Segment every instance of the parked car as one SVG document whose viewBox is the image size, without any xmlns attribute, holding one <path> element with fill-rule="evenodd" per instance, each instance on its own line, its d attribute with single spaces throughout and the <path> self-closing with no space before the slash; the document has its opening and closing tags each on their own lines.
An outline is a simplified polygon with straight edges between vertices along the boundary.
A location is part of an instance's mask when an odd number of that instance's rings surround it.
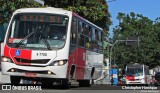
<svg viewBox="0 0 160 93">
<path fill-rule="evenodd" d="M 156 83 L 155 76 L 156 75 L 152 75 L 151 78 L 151 83 L 149 84 L 154 85 Z"/>
<path fill-rule="evenodd" d="M 155 84 L 157 86 L 159 86 L 160 84 L 160 72 L 157 72 L 155 75 L 155 81 L 156 79 Z"/>
</svg>

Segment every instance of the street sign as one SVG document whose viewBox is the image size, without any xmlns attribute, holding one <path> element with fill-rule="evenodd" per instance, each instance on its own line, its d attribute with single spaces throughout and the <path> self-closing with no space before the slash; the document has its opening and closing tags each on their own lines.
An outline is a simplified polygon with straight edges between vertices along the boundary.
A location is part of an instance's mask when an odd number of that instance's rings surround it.
<svg viewBox="0 0 160 93">
<path fill-rule="evenodd" d="M 139 37 L 127 37 L 126 42 L 127 47 L 129 45 L 134 46 L 135 45 L 139 45 Z"/>
</svg>

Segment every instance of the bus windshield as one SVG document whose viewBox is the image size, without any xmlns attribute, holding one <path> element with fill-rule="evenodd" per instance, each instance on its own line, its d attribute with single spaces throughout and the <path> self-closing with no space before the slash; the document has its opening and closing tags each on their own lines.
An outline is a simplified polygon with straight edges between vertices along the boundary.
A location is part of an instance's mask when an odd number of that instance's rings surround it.
<svg viewBox="0 0 160 93">
<path fill-rule="evenodd" d="M 127 68 L 127 76 L 142 76 L 143 74 L 143 68 Z"/>
<path fill-rule="evenodd" d="M 69 18 L 68 17 L 63 15 L 39 14 L 30 14 L 26 13 L 24 14 L 16 14 L 13 18 L 10 25 L 9 29 L 9 33 L 7 39 L 7 43 L 10 47 L 33 48 L 39 49 L 43 48 L 45 49 L 62 48 L 64 45 L 66 40 L 66 36 L 68 23 Z"/>
</svg>

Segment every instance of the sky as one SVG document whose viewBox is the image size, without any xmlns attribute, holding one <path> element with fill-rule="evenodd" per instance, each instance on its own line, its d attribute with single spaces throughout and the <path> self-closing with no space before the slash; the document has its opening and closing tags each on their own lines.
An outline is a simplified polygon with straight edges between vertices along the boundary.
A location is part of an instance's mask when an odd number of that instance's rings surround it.
<svg viewBox="0 0 160 93">
<path fill-rule="evenodd" d="M 33 0 L 36 1 L 44 5 L 44 2 L 41 0 Z"/>
<path fill-rule="evenodd" d="M 111 14 L 111 19 L 113 23 L 112 24 L 110 27 L 109 33 L 109 37 L 112 37 L 113 35 L 112 31 L 115 26 L 118 25 L 118 20 L 116 18 L 119 12 L 127 13 L 127 14 L 131 12 L 133 12 L 137 14 L 141 14 L 146 17 L 147 17 L 152 20 L 154 20 L 158 17 L 160 17 L 160 0 L 106 0 L 108 3 L 109 11 Z"/>
</svg>

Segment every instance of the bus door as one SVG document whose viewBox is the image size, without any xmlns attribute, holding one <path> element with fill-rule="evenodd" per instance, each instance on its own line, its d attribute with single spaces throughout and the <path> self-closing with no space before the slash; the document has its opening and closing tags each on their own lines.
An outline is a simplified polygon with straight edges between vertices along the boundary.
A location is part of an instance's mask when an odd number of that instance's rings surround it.
<svg viewBox="0 0 160 93">
<path fill-rule="evenodd" d="M 85 27 L 84 23 L 80 20 L 78 22 L 78 46 L 77 61 L 76 76 L 76 78 L 80 80 L 80 79 L 84 79 L 85 68 L 86 56 L 85 40 L 85 34 L 84 36 L 85 32 Z"/>
<path fill-rule="evenodd" d="M 77 61 L 76 75 L 76 78 L 79 79 L 84 79 L 85 67 L 86 57 L 86 53 L 84 48 L 78 48 Z"/>
<path fill-rule="evenodd" d="M 76 74 L 77 72 L 77 68 L 75 67 L 77 67 L 78 53 L 78 46 L 77 48 L 78 44 L 78 38 L 76 37 L 78 37 L 77 33 L 78 35 L 77 26 L 77 18 L 75 17 L 73 17 L 72 22 L 70 36 L 70 44 L 69 59 L 69 69 L 68 70 L 70 71 L 70 75 L 74 78 L 76 78 L 75 72 Z"/>
<path fill-rule="evenodd" d="M 70 47 L 69 60 L 68 59 L 69 63 L 68 70 L 72 79 L 76 78 L 75 77 L 76 68 L 77 64 L 77 58 L 78 50 L 76 46 L 71 44 Z"/>
</svg>

